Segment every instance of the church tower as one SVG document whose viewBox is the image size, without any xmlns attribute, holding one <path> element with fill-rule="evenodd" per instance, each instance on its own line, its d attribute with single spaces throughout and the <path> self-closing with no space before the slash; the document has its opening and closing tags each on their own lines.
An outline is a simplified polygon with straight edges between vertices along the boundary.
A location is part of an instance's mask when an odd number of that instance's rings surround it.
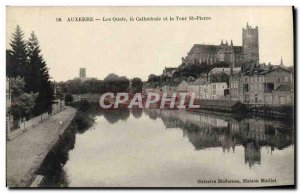
<svg viewBox="0 0 300 193">
<path fill-rule="evenodd" d="M 246 62 L 251 62 L 251 65 L 257 64 L 259 61 L 259 50 L 258 31 L 258 27 L 252 28 L 250 25 L 249 27 L 248 22 L 246 28 L 243 28 L 242 31 L 242 39 L 243 59 Z"/>
</svg>

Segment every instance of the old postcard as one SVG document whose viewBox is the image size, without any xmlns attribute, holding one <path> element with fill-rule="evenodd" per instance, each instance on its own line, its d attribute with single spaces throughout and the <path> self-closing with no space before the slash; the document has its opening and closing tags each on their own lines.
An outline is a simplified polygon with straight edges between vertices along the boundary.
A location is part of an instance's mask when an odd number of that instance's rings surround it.
<svg viewBox="0 0 300 193">
<path fill-rule="evenodd" d="M 293 21 L 293 7 L 67 7 L 43 7 L 7 6 L 6 51 L 6 187 L 60 187 L 121 188 L 230 187 L 235 188 L 248 187 L 295 187 L 295 120 L 294 111 L 295 81 Z"/>
</svg>

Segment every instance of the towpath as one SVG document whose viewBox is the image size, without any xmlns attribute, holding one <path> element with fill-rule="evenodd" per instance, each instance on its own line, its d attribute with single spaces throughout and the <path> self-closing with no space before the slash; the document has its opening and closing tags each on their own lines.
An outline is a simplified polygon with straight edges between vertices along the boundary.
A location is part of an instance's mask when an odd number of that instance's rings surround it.
<svg viewBox="0 0 300 193">
<path fill-rule="evenodd" d="M 38 126 L 30 129 L 26 132 L 12 140 L 7 142 L 6 155 L 6 167 L 7 187 L 24 187 L 29 186 L 35 175 L 34 173 L 39 167 L 49 151 L 52 148 L 59 138 L 59 135 L 63 133 L 73 118 L 76 112 L 75 108 L 67 107 L 65 109 L 57 114 L 53 115 L 46 120 Z"/>
</svg>

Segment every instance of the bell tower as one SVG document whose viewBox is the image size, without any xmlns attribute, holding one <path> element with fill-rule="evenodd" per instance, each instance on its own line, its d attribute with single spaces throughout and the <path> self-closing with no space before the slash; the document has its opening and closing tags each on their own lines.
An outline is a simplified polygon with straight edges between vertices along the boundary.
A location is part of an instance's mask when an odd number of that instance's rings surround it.
<svg viewBox="0 0 300 193">
<path fill-rule="evenodd" d="M 250 26 L 249 25 L 247 21 L 247 25 L 245 29 L 244 27 L 242 30 L 242 39 L 243 59 L 246 62 L 250 62 L 251 65 L 258 64 L 259 62 L 259 50 L 258 27 L 253 28 Z"/>
</svg>

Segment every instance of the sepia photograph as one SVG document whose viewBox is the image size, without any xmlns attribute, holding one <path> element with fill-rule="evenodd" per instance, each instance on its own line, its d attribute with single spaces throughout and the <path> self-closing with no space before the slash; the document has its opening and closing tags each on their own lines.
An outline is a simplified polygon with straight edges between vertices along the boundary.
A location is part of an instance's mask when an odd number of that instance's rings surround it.
<svg viewBox="0 0 300 193">
<path fill-rule="evenodd" d="M 295 8 L 291 6 L 230 6 L 94 6 L 6 6 L 6 78 L 6 122 L 6 185 L 8 189 L 21 188 L 261 188 L 295 188 L 296 168 L 295 96 L 296 90 L 295 84 L 294 31 Z"/>
</svg>

